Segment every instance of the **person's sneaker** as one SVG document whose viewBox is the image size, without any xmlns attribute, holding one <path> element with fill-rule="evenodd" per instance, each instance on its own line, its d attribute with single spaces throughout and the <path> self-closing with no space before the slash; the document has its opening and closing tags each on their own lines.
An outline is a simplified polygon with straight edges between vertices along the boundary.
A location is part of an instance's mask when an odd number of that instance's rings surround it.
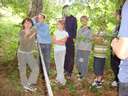
<svg viewBox="0 0 128 96">
<path fill-rule="evenodd" d="M 71 80 L 72 79 L 70 74 L 67 74 L 66 78 L 69 80 Z"/>
<path fill-rule="evenodd" d="M 79 77 L 78 80 L 78 81 L 82 81 L 84 79 Z"/>
<path fill-rule="evenodd" d="M 28 91 L 26 90 L 31 91 L 33 92 L 37 90 L 37 89 L 34 85 L 30 85 L 28 86 L 24 86 L 25 91 Z"/>
<path fill-rule="evenodd" d="M 98 78 L 94 79 L 94 82 L 99 81 L 96 79 Z M 104 83 L 104 79 L 103 80 L 102 78 L 101 83 Z"/>
<path fill-rule="evenodd" d="M 30 91 L 24 88 L 24 92 L 28 92 Z"/>
<path fill-rule="evenodd" d="M 102 86 L 102 82 L 98 81 L 94 81 L 92 84 L 92 87 L 101 88 Z"/>
<path fill-rule="evenodd" d="M 57 80 L 55 80 L 55 83 L 59 85 L 65 86 L 66 82 L 67 81 L 61 82 Z"/>
<path fill-rule="evenodd" d="M 80 74 L 77 74 L 76 77 L 79 78 L 80 76 Z"/>
<path fill-rule="evenodd" d="M 61 82 L 59 83 L 63 86 L 65 86 L 66 82 Z"/>
<path fill-rule="evenodd" d="M 69 73 L 66 71 L 64 71 L 64 75 L 68 75 Z"/>
<path fill-rule="evenodd" d="M 78 81 L 81 81 L 85 78 L 83 76 L 79 76 L 78 79 Z"/>
<path fill-rule="evenodd" d="M 114 87 L 117 87 L 118 85 L 117 81 L 114 81 L 110 84 Z"/>
</svg>

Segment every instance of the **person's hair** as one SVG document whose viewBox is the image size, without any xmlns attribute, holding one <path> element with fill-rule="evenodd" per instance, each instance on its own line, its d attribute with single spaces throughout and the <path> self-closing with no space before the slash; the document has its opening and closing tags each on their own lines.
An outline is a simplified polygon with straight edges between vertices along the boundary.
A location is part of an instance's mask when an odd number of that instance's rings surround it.
<svg viewBox="0 0 128 96">
<path fill-rule="evenodd" d="M 28 18 L 23 19 L 22 24 L 24 30 L 24 23 L 27 21 L 31 23 L 33 27 L 33 24 L 34 26 L 32 19 L 27 17 Z"/>
<path fill-rule="evenodd" d="M 116 16 L 119 16 L 119 22 L 116 30 L 119 31 L 121 22 L 121 11 L 123 10 L 119 9 L 117 10 L 116 11 Z"/>
<path fill-rule="evenodd" d="M 120 5 L 120 9 L 122 12 L 122 9 L 126 1 L 127 0 L 122 0 L 121 4 Z"/>
<path fill-rule="evenodd" d="M 70 6 L 68 5 L 64 5 L 62 9 L 64 9 Z"/>
<path fill-rule="evenodd" d="M 117 9 L 119 10 L 116 10 L 116 15 L 122 16 L 121 15 L 121 9 Z"/>
<path fill-rule="evenodd" d="M 85 18 L 88 22 L 88 17 L 86 16 L 81 16 L 80 20 L 84 19 L 85 21 Z"/>
<path fill-rule="evenodd" d="M 58 20 L 57 23 L 60 23 L 64 28 L 65 24 L 65 20 L 61 19 L 62 20 Z"/>
<path fill-rule="evenodd" d="M 39 15 L 40 15 L 45 19 L 46 18 L 45 14 L 40 13 Z"/>
</svg>

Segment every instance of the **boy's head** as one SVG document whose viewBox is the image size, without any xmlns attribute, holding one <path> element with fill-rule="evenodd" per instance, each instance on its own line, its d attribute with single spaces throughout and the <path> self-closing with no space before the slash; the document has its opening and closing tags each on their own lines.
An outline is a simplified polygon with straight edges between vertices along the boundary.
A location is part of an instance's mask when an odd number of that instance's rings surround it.
<svg viewBox="0 0 128 96">
<path fill-rule="evenodd" d="M 40 22 L 44 22 L 44 21 L 46 17 L 44 14 L 40 13 L 37 17 L 38 21 Z"/>
<path fill-rule="evenodd" d="M 81 16 L 80 21 L 82 25 L 86 26 L 88 22 L 88 17 L 86 16 Z"/>
<path fill-rule="evenodd" d="M 61 19 L 57 21 L 57 27 L 58 29 L 62 29 L 63 30 L 65 26 L 65 21 L 62 19 Z"/>
<path fill-rule="evenodd" d="M 116 11 L 116 20 L 119 21 L 121 20 L 121 9 L 117 10 Z"/>
<path fill-rule="evenodd" d="M 113 14 L 114 17 L 117 22 L 120 22 L 121 18 L 121 9 L 117 9 L 119 10 L 116 10 Z"/>
</svg>

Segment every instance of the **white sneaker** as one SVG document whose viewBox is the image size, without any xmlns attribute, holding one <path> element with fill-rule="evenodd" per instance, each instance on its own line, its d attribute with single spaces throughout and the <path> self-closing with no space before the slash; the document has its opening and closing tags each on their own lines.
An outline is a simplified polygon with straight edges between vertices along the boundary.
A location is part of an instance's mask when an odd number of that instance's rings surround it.
<svg viewBox="0 0 128 96">
<path fill-rule="evenodd" d="M 104 79 L 103 80 L 102 78 L 101 83 L 104 83 Z M 94 79 L 94 82 L 99 81 L 96 79 Z"/>
<path fill-rule="evenodd" d="M 101 88 L 102 86 L 102 82 L 96 81 L 94 79 L 94 81 L 91 86 L 92 87 Z"/>
<path fill-rule="evenodd" d="M 30 86 L 24 86 L 24 89 L 30 91 L 34 92 L 35 91 L 38 89 Z"/>
<path fill-rule="evenodd" d="M 80 81 L 84 80 L 84 77 L 80 77 L 79 76 L 78 81 Z"/>
<path fill-rule="evenodd" d="M 66 80 L 62 81 L 57 80 L 54 82 L 60 85 L 65 86 L 66 82 Z"/>
<path fill-rule="evenodd" d="M 114 81 L 110 84 L 114 87 L 117 87 L 118 85 L 117 81 Z"/>
<path fill-rule="evenodd" d="M 65 86 L 66 82 L 61 82 L 59 83 L 63 86 Z"/>
</svg>

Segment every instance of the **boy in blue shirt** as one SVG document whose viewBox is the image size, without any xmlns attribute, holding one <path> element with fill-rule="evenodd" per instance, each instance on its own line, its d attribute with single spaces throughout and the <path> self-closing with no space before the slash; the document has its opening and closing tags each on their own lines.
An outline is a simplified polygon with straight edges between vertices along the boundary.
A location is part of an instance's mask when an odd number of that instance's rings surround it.
<svg viewBox="0 0 128 96">
<path fill-rule="evenodd" d="M 44 23 L 45 17 L 45 15 L 44 14 L 40 14 L 38 15 L 33 18 L 32 19 L 37 30 L 37 40 L 40 45 L 43 56 L 44 62 L 45 63 L 47 72 L 48 72 L 50 65 L 50 51 L 51 47 L 50 49 L 51 45 L 51 39 L 49 31 L 49 26 L 48 25 Z M 41 66 L 42 68 L 42 63 Z"/>
</svg>

